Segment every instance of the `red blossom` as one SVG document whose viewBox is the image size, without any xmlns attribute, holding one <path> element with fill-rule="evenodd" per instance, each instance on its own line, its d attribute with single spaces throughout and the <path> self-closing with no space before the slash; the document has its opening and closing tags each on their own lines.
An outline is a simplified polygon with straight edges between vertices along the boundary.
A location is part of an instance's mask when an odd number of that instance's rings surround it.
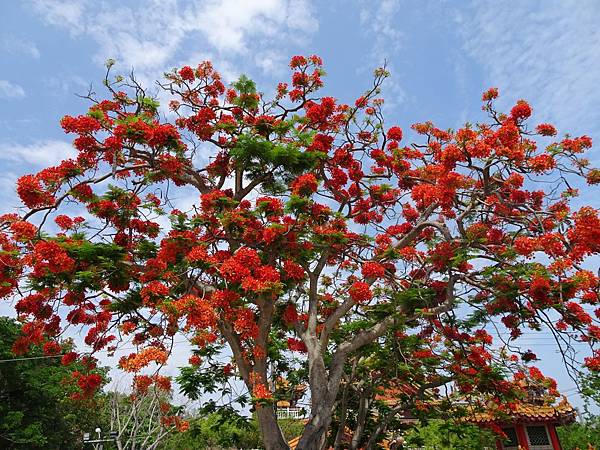
<svg viewBox="0 0 600 450">
<path fill-rule="evenodd" d="M 523 100 L 519 100 L 515 106 L 511 110 L 511 114 L 512 118 L 518 121 L 526 119 L 530 117 L 532 113 L 532 109 L 527 102 Z"/>
<path fill-rule="evenodd" d="M 17 192 L 22 201 L 27 207 L 32 209 L 44 206 L 48 206 L 54 202 L 54 197 L 51 193 L 46 191 L 42 186 L 39 177 L 34 175 L 26 175 L 19 178 L 17 182 Z"/>
<path fill-rule="evenodd" d="M 307 64 L 307 60 L 304 56 L 298 55 L 292 57 L 289 64 L 290 68 L 294 69 L 297 68 L 304 66 Z"/>
<path fill-rule="evenodd" d="M 28 222 L 24 221 L 18 221 L 11 224 L 10 229 L 13 233 L 15 240 L 24 241 L 31 240 L 36 236 L 37 232 L 37 228 L 32 224 Z"/>
<path fill-rule="evenodd" d="M 293 280 L 298 281 L 305 279 L 306 275 L 303 267 L 291 260 L 285 260 L 284 262 L 283 269 L 286 277 Z"/>
<path fill-rule="evenodd" d="M 282 317 L 284 322 L 288 325 L 293 325 L 298 319 L 298 314 L 294 305 L 292 304 L 287 304 L 283 312 L 283 313 Z"/>
<path fill-rule="evenodd" d="M 100 130 L 101 126 L 100 122 L 96 119 L 90 116 L 81 116 L 73 117 L 66 115 L 61 121 L 61 125 L 66 133 L 74 133 L 83 134 L 92 133 Z"/>
<path fill-rule="evenodd" d="M 389 129 L 387 134 L 387 138 L 393 140 L 398 141 L 402 140 L 403 134 L 402 130 L 400 127 L 394 126 Z"/>
<path fill-rule="evenodd" d="M 300 340 L 293 338 L 288 338 L 287 343 L 288 349 L 292 351 L 300 352 L 301 353 L 305 353 L 307 352 L 307 348 L 305 344 Z"/>
<path fill-rule="evenodd" d="M 66 230 L 67 230 L 73 227 L 73 220 L 68 216 L 64 215 L 60 215 L 55 218 L 55 222 L 61 229 Z"/>
<path fill-rule="evenodd" d="M 547 301 L 550 293 L 551 287 L 550 281 L 547 279 L 539 276 L 532 279 L 530 285 L 529 290 L 529 294 L 533 300 L 537 301 L 542 303 Z"/>
<path fill-rule="evenodd" d="M 62 365 L 69 365 L 72 363 L 78 358 L 78 354 L 75 352 L 71 351 L 66 353 L 62 356 L 61 361 Z"/>
<path fill-rule="evenodd" d="M 184 81 L 193 82 L 195 78 L 194 70 L 190 67 L 188 66 L 184 66 L 179 70 L 179 74 L 180 76 Z"/>
<path fill-rule="evenodd" d="M 382 278 L 385 274 L 385 270 L 384 266 L 379 263 L 375 262 L 367 262 L 363 263 L 361 272 L 364 278 Z"/>
<path fill-rule="evenodd" d="M 188 253 L 187 258 L 190 262 L 200 262 L 204 263 L 209 261 L 209 257 L 206 248 L 203 246 L 196 246 Z"/>
<path fill-rule="evenodd" d="M 491 88 L 489 89 L 483 93 L 482 98 L 483 101 L 490 101 L 497 98 L 499 94 L 498 88 Z"/>
<path fill-rule="evenodd" d="M 311 194 L 317 191 L 318 186 L 318 182 L 314 174 L 309 173 L 300 176 L 295 179 L 291 185 L 292 192 L 297 195 L 306 196 Z"/>
<path fill-rule="evenodd" d="M 369 284 L 363 282 L 357 281 L 352 284 L 349 289 L 348 292 L 352 300 L 358 303 L 363 303 L 368 302 L 372 297 L 372 293 Z"/>
<path fill-rule="evenodd" d="M 268 400 L 272 399 L 272 394 L 265 384 L 261 383 L 257 383 L 253 388 L 252 393 L 252 395 L 255 399 L 260 400 Z"/>
<path fill-rule="evenodd" d="M 543 136 L 552 136 L 556 135 L 557 132 L 554 126 L 550 124 L 544 123 L 543 124 L 539 124 L 536 128 L 537 133 L 538 133 Z"/>
<path fill-rule="evenodd" d="M 62 349 L 59 343 L 55 341 L 49 341 L 45 343 L 43 347 L 43 351 L 45 355 L 56 355 L 60 353 Z"/>
<path fill-rule="evenodd" d="M 554 168 L 556 164 L 554 159 L 551 155 L 545 154 L 541 154 L 528 159 L 527 163 L 532 170 L 537 173 L 543 173 L 548 171 Z"/>
</svg>

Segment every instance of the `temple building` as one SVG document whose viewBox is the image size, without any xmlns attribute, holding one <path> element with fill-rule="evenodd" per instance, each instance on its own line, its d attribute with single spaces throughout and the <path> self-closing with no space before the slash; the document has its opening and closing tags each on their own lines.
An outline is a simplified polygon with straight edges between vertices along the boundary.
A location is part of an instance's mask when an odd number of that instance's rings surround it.
<svg viewBox="0 0 600 450">
<path fill-rule="evenodd" d="M 496 441 L 496 450 L 563 450 L 556 431 L 557 426 L 573 423 L 576 418 L 576 411 L 564 396 L 559 400 L 545 395 L 537 389 L 529 387 L 526 399 L 516 404 L 515 408 L 510 414 L 470 409 L 466 404 L 458 400 L 457 404 L 467 408 L 467 415 L 460 420 L 487 428 L 500 428 L 506 437 L 499 436 Z M 406 449 L 411 450 L 404 443 L 404 432 L 419 420 L 413 415 L 407 411 L 400 414 L 401 429 L 396 432 L 388 432 L 387 437 L 382 438 L 381 446 L 387 450 Z M 278 402 L 278 415 L 283 412 L 282 416 L 287 417 L 293 416 L 290 412 L 301 409 L 295 405 L 304 392 L 303 391 L 291 396 L 291 401 Z M 397 403 L 396 390 L 388 389 L 385 393 L 377 396 L 377 400 L 383 401 L 392 407 Z M 289 442 L 290 448 L 294 449 L 297 445 L 300 438 L 298 437 Z M 348 442 L 351 438 L 351 430 L 348 429 L 349 436 Z"/>
<path fill-rule="evenodd" d="M 519 404 L 511 415 L 499 423 L 498 418 L 486 413 L 475 413 L 468 421 L 480 425 L 485 425 L 493 423 L 500 427 L 508 438 L 504 440 L 498 438 L 496 445 L 497 450 L 519 450 L 519 445 L 522 450 L 562 450 L 555 427 L 575 422 L 575 410 L 564 396 L 558 403 L 551 405 L 540 404 L 539 402 L 529 402 Z"/>
<path fill-rule="evenodd" d="M 564 396 L 559 399 L 545 395 L 543 389 L 530 386 L 527 390 L 528 394 L 526 399 L 516 404 L 515 409 L 510 413 L 504 413 L 500 414 L 491 410 L 484 411 L 472 409 L 467 405 L 467 414 L 462 420 L 487 428 L 500 428 L 506 436 L 505 438 L 499 436 L 496 441 L 496 450 L 563 450 L 556 431 L 557 426 L 573 423 L 576 419 L 576 411 Z M 402 432 L 394 437 L 389 436 L 383 443 L 383 447 L 387 449 L 406 449 L 402 445 L 404 441 Z M 397 402 L 394 389 L 390 389 L 377 398 L 392 406 Z M 405 412 L 401 421 L 407 425 L 414 424 L 419 421 L 409 412 Z M 463 404 L 465 406 L 464 402 L 458 401 L 457 405 Z"/>
</svg>

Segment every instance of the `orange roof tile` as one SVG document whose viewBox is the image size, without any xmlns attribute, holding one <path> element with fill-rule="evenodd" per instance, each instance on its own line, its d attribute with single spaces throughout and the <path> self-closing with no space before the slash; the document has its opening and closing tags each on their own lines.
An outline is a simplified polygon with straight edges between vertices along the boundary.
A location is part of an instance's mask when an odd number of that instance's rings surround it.
<svg viewBox="0 0 600 450">
<path fill-rule="evenodd" d="M 288 444 L 290 448 L 290 450 L 295 450 L 300 440 L 300 436 L 298 436 L 288 441 Z"/>
<path fill-rule="evenodd" d="M 563 423 L 569 423 L 575 421 L 575 410 L 564 396 L 561 401 L 555 405 L 538 405 L 526 403 L 520 403 L 516 405 L 516 409 L 507 416 L 513 419 L 547 421 L 555 421 Z M 474 412 L 471 416 L 466 418 L 467 421 L 478 423 L 482 423 L 498 421 L 498 416 L 488 412 Z"/>
</svg>

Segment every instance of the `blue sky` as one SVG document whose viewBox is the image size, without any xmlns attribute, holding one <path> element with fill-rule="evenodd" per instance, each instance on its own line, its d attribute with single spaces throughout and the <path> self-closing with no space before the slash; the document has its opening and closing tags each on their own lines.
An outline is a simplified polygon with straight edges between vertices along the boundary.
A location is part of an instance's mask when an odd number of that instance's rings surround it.
<svg viewBox="0 0 600 450">
<path fill-rule="evenodd" d="M 68 139 L 57 124 L 62 115 L 83 113 L 86 103 L 75 95 L 87 93 L 90 82 L 100 94 L 105 60 L 112 57 L 117 60 L 116 70 L 126 72 L 134 68 L 138 78 L 148 85 L 170 68 L 211 59 L 228 82 L 245 72 L 256 80 L 261 90 L 268 92 L 288 77 L 287 63 L 291 54 L 317 54 L 323 57 L 327 74 L 326 93 L 349 103 L 370 86 L 372 70 L 386 62 L 392 76 L 384 87 L 388 120 L 407 128 L 414 122 L 432 120 L 441 128 L 456 127 L 467 121 L 482 120 L 480 95 L 488 87 L 497 86 L 501 93 L 500 105 L 508 109 L 517 99 L 526 98 L 534 108 L 534 121 L 554 123 L 562 133 L 587 134 L 597 141 L 600 137 L 600 26 L 600 1 L 468 1 L 336 0 L 325 1 L 295 0 L 159 0 L 133 1 L 67 0 L 25 0 L 16 2 L 0 1 L 0 211 L 5 212 L 18 206 L 14 189 L 15 178 L 66 158 L 73 152 Z M 559 380 L 559 384 L 576 404 L 580 404 L 546 336 L 530 338 L 531 347 L 543 358 L 542 368 Z M 597 207 L 598 202 L 588 190 L 582 196 Z"/>
</svg>

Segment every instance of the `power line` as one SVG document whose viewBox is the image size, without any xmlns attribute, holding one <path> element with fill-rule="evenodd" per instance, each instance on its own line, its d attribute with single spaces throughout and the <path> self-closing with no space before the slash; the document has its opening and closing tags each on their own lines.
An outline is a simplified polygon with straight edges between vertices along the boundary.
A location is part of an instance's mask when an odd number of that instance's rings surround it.
<svg viewBox="0 0 600 450">
<path fill-rule="evenodd" d="M 64 356 L 64 354 L 61 354 L 57 355 L 50 355 L 31 357 L 16 358 L 10 359 L 6 359 L 0 360 L 0 363 L 8 362 L 12 362 L 30 360 L 40 359 L 53 358 L 58 358 Z"/>
</svg>

